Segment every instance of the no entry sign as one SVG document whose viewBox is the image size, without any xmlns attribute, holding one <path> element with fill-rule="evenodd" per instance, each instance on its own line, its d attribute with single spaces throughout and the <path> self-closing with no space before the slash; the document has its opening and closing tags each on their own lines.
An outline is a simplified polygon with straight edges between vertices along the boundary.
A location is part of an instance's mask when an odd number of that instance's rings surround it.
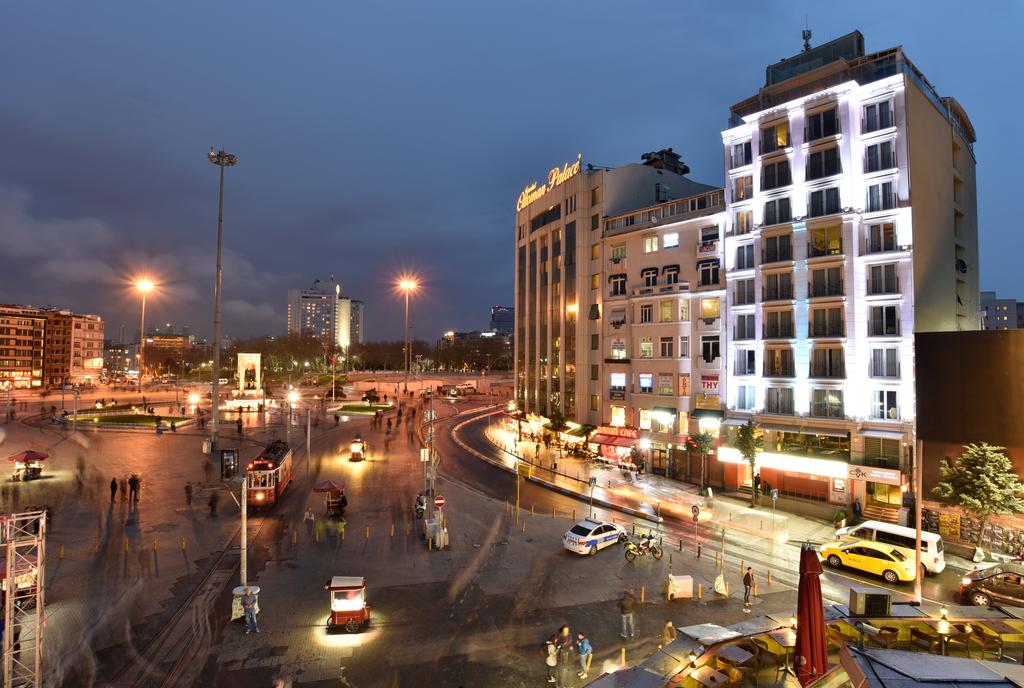
<svg viewBox="0 0 1024 688">
<path fill-rule="evenodd" d="M 442 496 L 436 496 L 434 500 L 435 506 L 439 508 L 440 508 L 444 506 L 446 501 L 444 497 Z"/>
</svg>

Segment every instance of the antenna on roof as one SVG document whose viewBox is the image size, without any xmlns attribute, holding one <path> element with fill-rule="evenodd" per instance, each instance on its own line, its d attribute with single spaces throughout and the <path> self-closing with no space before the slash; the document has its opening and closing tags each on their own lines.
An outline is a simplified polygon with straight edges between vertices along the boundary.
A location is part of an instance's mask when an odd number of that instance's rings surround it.
<svg viewBox="0 0 1024 688">
<path fill-rule="evenodd" d="M 807 15 L 805 15 L 805 28 L 802 32 L 802 38 L 804 42 L 803 51 L 806 52 L 811 50 L 810 42 L 812 34 L 808 24 Z"/>
</svg>

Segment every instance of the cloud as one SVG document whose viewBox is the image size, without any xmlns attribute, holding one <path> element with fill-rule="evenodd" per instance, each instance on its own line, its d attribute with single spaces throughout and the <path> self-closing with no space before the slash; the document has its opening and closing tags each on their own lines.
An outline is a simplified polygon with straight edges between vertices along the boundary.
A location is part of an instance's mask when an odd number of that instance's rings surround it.
<svg viewBox="0 0 1024 688">
<path fill-rule="evenodd" d="M 269 303 L 263 302 L 256 304 L 240 299 L 227 300 L 223 305 L 223 309 L 224 313 L 236 319 L 253 320 L 272 320 L 275 316 L 275 312 L 273 307 Z"/>
</svg>

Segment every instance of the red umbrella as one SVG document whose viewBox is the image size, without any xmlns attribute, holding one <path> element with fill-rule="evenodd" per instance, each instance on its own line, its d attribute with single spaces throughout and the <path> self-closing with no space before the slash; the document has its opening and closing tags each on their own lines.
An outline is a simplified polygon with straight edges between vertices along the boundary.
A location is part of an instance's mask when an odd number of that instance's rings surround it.
<svg viewBox="0 0 1024 688">
<path fill-rule="evenodd" d="M 795 674 L 803 687 L 818 679 L 828 671 L 827 643 L 821 587 L 819 577 L 823 572 L 817 553 L 808 543 L 801 549 L 799 575 L 796 644 L 794 652 Z"/>
<path fill-rule="evenodd" d="M 24 450 L 24 451 L 8 456 L 8 461 L 15 462 L 25 463 L 44 460 L 48 458 L 48 454 L 31 450 Z"/>
<path fill-rule="evenodd" d="M 344 485 L 337 483 L 332 480 L 326 480 L 313 486 L 313 492 L 321 493 L 340 492 L 344 491 Z"/>
</svg>

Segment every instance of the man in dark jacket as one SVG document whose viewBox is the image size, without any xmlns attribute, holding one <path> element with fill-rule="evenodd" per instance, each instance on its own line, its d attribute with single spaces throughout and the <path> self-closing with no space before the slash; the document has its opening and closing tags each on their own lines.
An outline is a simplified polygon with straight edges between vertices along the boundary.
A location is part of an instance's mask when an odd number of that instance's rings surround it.
<svg viewBox="0 0 1024 688">
<path fill-rule="evenodd" d="M 115 500 L 118 487 L 117 478 L 112 478 L 110 482 L 110 497 L 112 504 Z"/>
<path fill-rule="evenodd" d="M 620 634 L 623 638 L 633 638 L 635 634 L 634 612 L 635 606 L 635 599 L 631 591 L 626 590 L 620 602 L 620 610 L 622 621 L 622 630 Z"/>
</svg>

